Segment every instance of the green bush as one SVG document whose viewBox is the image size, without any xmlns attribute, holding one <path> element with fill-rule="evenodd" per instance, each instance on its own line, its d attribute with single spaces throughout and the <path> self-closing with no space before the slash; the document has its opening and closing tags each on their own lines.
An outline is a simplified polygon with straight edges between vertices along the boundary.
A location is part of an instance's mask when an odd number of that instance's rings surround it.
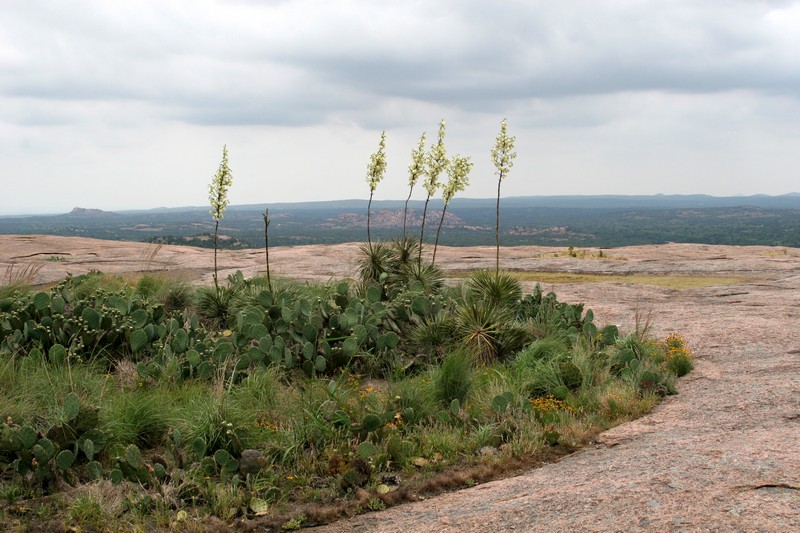
<svg viewBox="0 0 800 533">
<path fill-rule="evenodd" d="M 316 285 L 275 279 L 271 290 L 262 279 L 233 274 L 221 289 L 197 289 L 199 319 L 192 308 L 168 305 L 164 295 L 177 285 L 155 276 L 130 289 L 96 275 L 66 280 L 49 290 L 16 294 L 0 300 L 0 461 L 4 487 L 22 487 L 22 496 L 10 488 L 8 498 L 52 492 L 65 483 L 77 486 L 98 478 L 141 491 L 120 514 L 98 517 L 89 501 L 63 517 L 84 528 L 97 518 L 109 530 L 138 513 L 145 520 L 149 510 L 163 509 L 164 520 L 181 520 L 170 509 L 231 519 L 303 501 L 337 500 L 358 485 L 402 474 L 423 477 L 456 463 L 467 465 L 538 452 L 543 443 L 574 445 L 588 431 L 648 411 L 660 395 L 674 392 L 674 376 L 691 367 L 692 355 L 676 335 L 661 343 L 594 326 L 592 312 L 537 291 L 523 297 L 500 286 L 444 286 L 435 281 L 441 272 L 412 273 L 421 264 L 407 257 L 404 266 L 365 284 L 342 281 Z M 495 459 L 475 453 L 484 445 L 501 449 Z M 356 462 L 369 466 L 369 476 L 353 480 Z M 179 297 L 194 300 L 193 288 Z"/>
<path fill-rule="evenodd" d="M 448 406 L 455 400 L 464 404 L 471 389 L 474 377 L 472 368 L 473 360 L 469 352 L 462 350 L 456 350 L 446 356 L 433 379 L 436 396 L 444 405 Z"/>
</svg>

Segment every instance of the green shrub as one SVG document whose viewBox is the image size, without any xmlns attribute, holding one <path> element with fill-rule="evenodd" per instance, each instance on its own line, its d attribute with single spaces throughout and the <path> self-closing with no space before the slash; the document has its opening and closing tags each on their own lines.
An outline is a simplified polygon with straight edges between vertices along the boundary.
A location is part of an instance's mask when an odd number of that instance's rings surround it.
<svg viewBox="0 0 800 533">
<path fill-rule="evenodd" d="M 674 354 L 666 360 L 667 369 L 678 377 L 682 377 L 684 376 L 693 370 L 694 366 L 693 360 L 691 356 L 687 354 Z"/>
<path fill-rule="evenodd" d="M 256 413 L 250 409 L 236 408 L 228 403 L 225 398 L 210 397 L 196 398 L 184 407 L 181 413 L 182 422 L 181 429 L 185 442 L 190 443 L 197 441 L 202 441 L 206 455 L 210 455 L 219 450 L 224 450 L 235 457 L 239 456 L 243 450 L 255 444 L 253 440 L 257 420 Z"/>
<path fill-rule="evenodd" d="M 405 378 L 389 385 L 389 394 L 394 400 L 403 419 L 404 424 L 409 425 L 420 423 L 430 418 L 438 411 L 437 397 L 442 395 L 436 392 L 431 382 L 424 377 Z"/>
<path fill-rule="evenodd" d="M 458 400 L 463 406 L 470 391 L 474 379 L 472 365 L 473 360 L 468 351 L 462 350 L 455 350 L 446 357 L 442 363 L 440 368 L 435 372 L 433 382 L 437 398 L 445 405 L 449 406 L 453 400 Z"/>
<path fill-rule="evenodd" d="M 381 283 L 387 280 L 391 272 L 397 268 L 396 259 L 391 243 L 381 242 L 370 244 L 362 244 L 359 249 L 360 255 L 357 268 L 359 273 L 359 277 L 362 283 Z"/>
<path fill-rule="evenodd" d="M 567 339 L 561 336 L 552 336 L 539 339 L 533 342 L 519 354 L 516 360 L 518 364 L 530 366 L 535 361 L 545 360 L 562 359 L 568 355 L 568 350 Z"/>
</svg>

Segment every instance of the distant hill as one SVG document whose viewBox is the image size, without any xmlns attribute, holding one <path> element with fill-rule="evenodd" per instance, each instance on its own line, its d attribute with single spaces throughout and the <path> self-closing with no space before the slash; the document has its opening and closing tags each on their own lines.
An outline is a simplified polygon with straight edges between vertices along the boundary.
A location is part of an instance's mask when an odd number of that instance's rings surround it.
<svg viewBox="0 0 800 533">
<path fill-rule="evenodd" d="M 778 196 L 717 197 L 702 195 L 621 196 L 617 195 L 509 197 L 501 200 L 501 242 L 505 245 L 531 244 L 561 246 L 604 247 L 672 242 L 750 245 L 756 244 L 800 247 L 800 193 Z M 0 217 L 0 233 L 71 235 L 111 239 L 212 246 L 208 236 L 215 229 L 207 206 L 109 212 L 98 209 L 76 208 L 67 214 Z M 229 206 L 220 225 L 222 247 L 261 247 L 264 243 L 263 210 L 270 209 L 270 245 L 328 244 L 366 240 L 366 200 L 357 199 L 320 202 L 259 204 Z M 494 245 L 495 199 L 456 199 L 449 205 L 440 242 L 447 245 Z M 373 239 L 390 239 L 402 233 L 404 200 L 373 201 L 371 227 Z M 411 201 L 407 216 L 407 234 L 418 235 L 424 202 Z M 439 199 L 429 203 L 425 237 L 432 237 L 441 215 L 442 204 Z"/>
<path fill-rule="evenodd" d="M 749 206 L 767 209 L 800 209 L 800 193 L 790 193 L 785 195 L 773 196 L 763 195 L 720 197 L 705 195 L 595 195 L 529 196 L 507 197 L 501 199 L 501 206 L 506 207 L 597 208 L 604 209 L 635 208 L 660 209 L 728 207 Z M 236 211 L 261 211 L 268 209 L 277 211 L 316 210 L 366 210 L 368 200 L 354 199 L 288 203 L 273 203 L 230 205 L 227 210 Z M 451 203 L 449 209 L 456 209 L 460 207 L 487 208 L 494 209 L 496 198 L 485 199 L 455 198 Z M 119 213 L 163 213 L 189 211 L 208 211 L 208 206 L 186 206 L 182 207 L 119 211 Z M 405 201 L 400 200 L 373 200 L 374 209 L 403 209 Z M 409 202 L 409 208 L 422 209 L 424 201 L 413 200 Z M 441 210 L 441 200 L 432 199 L 430 206 Z"/>
<path fill-rule="evenodd" d="M 105 211 L 98 209 L 76 207 L 71 211 L 64 216 L 79 217 L 84 217 L 107 216 L 115 216 L 116 214 L 112 212 Z"/>
</svg>

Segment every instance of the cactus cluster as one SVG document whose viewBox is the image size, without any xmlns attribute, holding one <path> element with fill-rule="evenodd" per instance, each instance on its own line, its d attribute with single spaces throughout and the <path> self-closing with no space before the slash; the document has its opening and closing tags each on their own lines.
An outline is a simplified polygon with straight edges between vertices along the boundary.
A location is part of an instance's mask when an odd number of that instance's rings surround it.
<svg viewBox="0 0 800 533">
<path fill-rule="evenodd" d="M 7 465 L 22 476 L 35 481 L 43 486 L 49 486 L 59 479 L 63 479 L 69 482 L 98 479 L 102 474 L 102 468 L 97 458 L 104 450 L 107 439 L 105 434 L 97 428 L 98 420 L 98 409 L 83 405 L 77 395 L 71 393 L 65 397 L 62 405 L 60 423 L 41 431 L 30 424 L 18 425 L 10 418 L 0 423 L 0 465 Z"/>
<path fill-rule="evenodd" d="M 143 298 L 120 291 L 96 290 L 89 296 L 81 297 L 75 289 L 86 275 L 75 278 L 69 277 L 48 291 L 43 291 L 32 294 L 17 294 L 0 301 L 0 353 L 32 352 L 35 348 L 39 354 L 47 354 L 53 364 L 63 363 L 67 355 L 77 355 L 87 359 L 92 358 L 100 352 L 121 357 L 146 351 L 152 342 L 165 335 L 166 330 L 163 324 L 165 313 L 162 305 L 150 305 Z"/>
</svg>

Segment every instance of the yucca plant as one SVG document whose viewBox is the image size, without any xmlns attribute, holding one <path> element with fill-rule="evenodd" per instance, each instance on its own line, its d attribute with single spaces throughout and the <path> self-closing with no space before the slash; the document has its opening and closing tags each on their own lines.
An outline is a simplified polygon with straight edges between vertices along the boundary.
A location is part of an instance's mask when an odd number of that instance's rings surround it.
<svg viewBox="0 0 800 533">
<path fill-rule="evenodd" d="M 180 311 L 192 305 L 194 290 L 186 281 L 175 281 L 168 285 L 161 299 L 166 312 Z"/>
<path fill-rule="evenodd" d="M 520 281 L 513 275 L 506 273 L 484 271 L 475 272 L 466 282 L 467 297 L 472 301 L 483 300 L 487 300 L 500 307 L 516 309 L 522 297 L 522 287 Z"/>
<path fill-rule="evenodd" d="M 228 152 L 226 144 L 223 148 L 222 160 L 217 171 L 210 184 L 209 189 L 210 213 L 215 222 L 214 237 L 214 275 L 213 279 L 216 288 L 219 289 L 218 278 L 218 265 L 217 261 L 218 247 L 218 234 L 219 222 L 224 216 L 224 211 L 229 203 L 228 196 L 228 190 L 232 184 L 232 173 L 228 164 Z"/>
<path fill-rule="evenodd" d="M 421 247 L 420 243 L 416 239 L 405 236 L 393 239 L 390 243 L 397 262 L 400 266 L 411 264 L 417 257 Z"/>
<path fill-rule="evenodd" d="M 403 223 L 403 239 L 406 239 L 407 216 L 408 212 L 408 204 L 412 195 L 414 187 L 421 176 L 425 174 L 425 161 L 426 155 L 425 150 L 426 134 L 424 131 L 420 138 L 418 146 L 415 150 L 412 150 L 412 161 L 409 167 L 409 193 L 405 203 Z"/>
<path fill-rule="evenodd" d="M 415 325 L 408 335 L 412 347 L 418 352 L 433 360 L 438 360 L 444 355 L 445 350 L 453 346 L 457 324 L 451 313 L 440 311 L 433 316 L 414 319 Z"/>
<path fill-rule="evenodd" d="M 196 302 L 199 313 L 204 317 L 218 323 L 223 327 L 227 325 L 232 309 L 236 294 L 236 287 L 217 286 L 213 288 L 205 287 L 198 288 Z"/>
<path fill-rule="evenodd" d="M 387 164 L 385 154 L 386 131 L 382 131 L 379 143 L 379 147 L 378 151 L 370 156 L 370 161 L 368 165 L 367 175 L 366 179 L 370 188 L 370 195 L 368 204 L 367 223 L 368 245 L 372 247 L 370 231 L 371 205 L 374 193 L 378 184 L 383 178 Z"/>
<path fill-rule="evenodd" d="M 439 126 L 438 137 L 436 144 L 432 146 L 426 157 L 426 178 L 423 184 L 427 192 L 427 195 L 424 206 L 420 234 L 420 243 L 424 243 L 424 232 L 428 205 L 431 197 L 435 194 L 440 185 L 438 181 L 438 177 L 446 168 L 448 164 L 445 142 L 446 126 L 445 120 L 442 119 Z M 422 250 L 420 249 L 418 258 L 418 262 L 421 263 L 421 256 Z"/>
<path fill-rule="evenodd" d="M 425 264 L 417 262 L 413 262 L 402 265 L 400 272 L 398 274 L 403 283 L 408 286 L 415 282 L 421 284 L 425 292 L 435 292 L 441 288 L 444 284 L 444 273 L 432 263 Z"/>
<path fill-rule="evenodd" d="M 436 253 L 438 246 L 439 238 L 446 211 L 449 204 L 456 192 L 463 191 L 469 183 L 468 175 L 473 165 L 469 157 L 463 157 L 460 155 L 455 155 L 446 169 L 449 176 L 448 183 L 443 186 L 443 192 L 442 196 L 443 202 L 443 207 L 436 235 L 432 260 L 435 264 Z"/>
<path fill-rule="evenodd" d="M 491 152 L 492 159 L 495 166 L 498 179 L 496 211 L 496 229 L 495 233 L 496 241 L 496 272 L 499 272 L 499 254 L 500 244 L 499 237 L 500 203 L 500 189 L 502 181 L 506 178 L 510 170 L 513 166 L 513 161 L 517 155 L 514 151 L 515 137 L 508 135 L 506 119 L 502 119 L 500 132 L 496 138 L 496 143 Z"/>
<path fill-rule="evenodd" d="M 504 358 L 520 350 L 530 340 L 530 336 L 522 323 L 516 321 L 512 309 L 503 306 L 490 299 L 467 300 L 460 304 L 456 310 L 457 336 L 466 348 L 474 353 L 479 364 L 486 365 L 496 360 Z"/>
<path fill-rule="evenodd" d="M 490 301 L 485 300 L 468 301 L 459 306 L 457 310 L 457 326 L 456 331 L 464 346 L 474 354 L 478 363 L 482 365 L 490 364 L 497 358 L 501 332 L 504 323 L 508 322 L 510 318 L 506 312 Z"/>
<path fill-rule="evenodd" d="M 373 282 L 378 283 L 385 281 L 381 276 L 391 274 L 395 263 L 395 255 L 391 245 L 384 242 L 378 242 L 373 245 L 369 244 L 365 245 L 362 244 L 359 248 L 360 256 L 357 263 L 360 280 L 365 283 Z"/>
</svg>

